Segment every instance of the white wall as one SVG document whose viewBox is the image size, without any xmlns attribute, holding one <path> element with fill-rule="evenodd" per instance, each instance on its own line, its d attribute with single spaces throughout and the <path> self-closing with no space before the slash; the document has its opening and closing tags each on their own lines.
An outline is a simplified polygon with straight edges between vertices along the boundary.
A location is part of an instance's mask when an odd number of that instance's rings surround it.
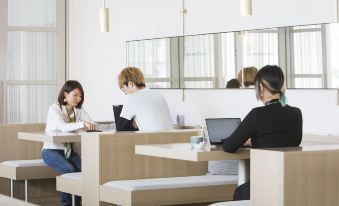
<svg viewBox="0 0 339 206">
<path fill-rule="evenodd" d="M 84 106 L 95 120 L 113 120 L 112 104 L 119 104 L 123 102 L 123 95 L 118 87 L 116 78 L 119 72 L 125 65 L 126 53 L 125 40 L 181 35 L 182 27 L 180 19 L 175 12 L 179 12 L 181 0 L 106 0 L 110 11 L 110 33 L 102 35 L 99 31 L 99 21 L 98 10 L 101 5 L 101 1 L 85 0 L 71 0 L 69 4 L 69 72 L 69 79 L 77 79 L 84 85 L 86 97 Z M 194 124 L 201 123 L 205 117 L 239 116 L 244 117 L 251 108 L 259 105 L 252 90 L 183 90 L 176 90 L 161 90 L 168 101 L 172 114 L 185 114 L 187 124 Z M 304 116 L 304 131 L 320 133 L 339 133 L 339 113 L 337 104 L 337 90 L 288 90 L 290 104 L 301 108 Z M 291 17 L 287 15 L 274 17 L 282 22 L 287 18 L 291 19 L 295 18 L 307 20 L 313 19 L 312 15 L 300 9 L 300 15 Z M 230 20 L 224 28 L 237 28 L 237 24 Z M 231 13 L 230 17 L 236 22 L 241 18 L 237 13 Z M 308 0 L 298 0 L 299 4 L 303 2 L 307 5 Z M 261 22 L 251 22 L 257 26 Z M 265 9 L 271 9 L 268 4 Z M 252 1 L 258 3 L 263 0 Z M 184 95 L 185 101 L 182 101 Z"/>
<path fill-rule="evenodd" d="M 247 30 L 300 25 L 327 23 L 337 21 L 337 8 L 336 6 L 337 0 L 252 0 L 252 7 L 253 15 L 250 17 L 241 17 L 239 13 L 240 9 L 240 0 L 185 0 L 187 11 L 185 26 L 185 35 L 191 35 L 205 33 L 213 33 L 231 31 Z"/>
<path fill-rule="evenodd" d="M 204 124 L 204 119 L 210 117 L 240 117 L 243 119 L 246 115 L 253 107 L 262 106 L 262 104 L 256 100 L 254 89 L 227 89 L 229 90 L 217 89 L 213 90 L 207 89 L 203 90 L 189 89 L 184 89 L 184 102 L 182 101 L 183 97 L 183 90 L 156 90 L 163 94 L 168 101 L 171 113 L 175 116 L 177 114 L 185 114 L 185 123 L 189 125 Z M 303 128 L 305 133 L 334 134 L 339 134 L 339 107 L 337 104 L 337 89 L 290 89 L 286 91 L 289 105 L 298 107 L 301 109 L 303 116 Z"/>
</svg>

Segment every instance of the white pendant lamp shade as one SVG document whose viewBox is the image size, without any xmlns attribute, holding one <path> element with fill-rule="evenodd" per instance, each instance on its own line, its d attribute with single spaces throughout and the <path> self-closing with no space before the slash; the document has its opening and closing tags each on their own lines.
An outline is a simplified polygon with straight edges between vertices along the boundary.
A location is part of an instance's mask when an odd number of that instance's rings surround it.
<svg viewBox="0 0 339 206">
<path fill-rule="evenodd" d="M 240 0 L 240 15 L 243 16 L 252 16 L 252 0 Z"/>
<path fill-rule="evenodd" d="M 101 8 L 99 12 L 100 12 L 100 31 L 103 33 L 105 33 L 109 32 L 109 9 L 107 8 Z"/>
</svg>

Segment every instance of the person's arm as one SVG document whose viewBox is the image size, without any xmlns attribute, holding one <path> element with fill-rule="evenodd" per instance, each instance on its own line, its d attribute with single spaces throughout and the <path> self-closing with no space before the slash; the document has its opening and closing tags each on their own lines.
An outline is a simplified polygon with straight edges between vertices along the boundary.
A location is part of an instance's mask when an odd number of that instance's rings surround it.
<svg viewBox="0 0 339 206">
<path fill-rule="evenodd" d="M 127 94 L 126 102 L 123 107 L 119 118 L 120 119 L 116 120 L 116 130 L 119 131 L 137 131 L 137 128 L 134 128 L 132 124 L 133 124 L 133 118 L 134 118 L 136 114 L 135 110 L 136 108 L 134 105 L 133 99 L 128 95 Z"/>
<path fill-rule="evenodd" d="M 223 148 L 225 152 L 233 153 L 239 149 L 247 140 L 255 135 L 257 130 L 256 125 L 256 113 L 254 109 L 252 109 L 252 110 L 244 119 L 230 137 L 223 141 Z"/>
<path fill-rule="evenodd" d="M 76 121 L 83 121 L 84 123 L 85 129 L 88 130 L 96 130 L 98 124 L 92 120 L 88 114 L 84 109 L 83 107 L 79 110 L 77 111 L 80 113 L 77 113 L 78 117 L 77 118 L 78 120 Z"/>
<path fill-rule="evenodd" d="M 132 122 L 133 124 L 133 119 L 131 120 L 126 119 L 122 117 L 119 117 L 118 121 L 116 123 L 116 130 L 119 131 L 138 131 L 138 129 L 133 127 Z"/>
<path fill-rule="evenodd" d="M 47 124 L 51 126 L 48 127 L 51 128 L 59 130 L 63 132 L 66 132 L 75 131 L 84 127 L 84 122 L 82 121 L 71 123 L 69 123 L 65 122 L 61 109 L 56 105 L 52 105 L 54 106 L 51 106 L 48 112 L 47 119 Z"/>
</svg>

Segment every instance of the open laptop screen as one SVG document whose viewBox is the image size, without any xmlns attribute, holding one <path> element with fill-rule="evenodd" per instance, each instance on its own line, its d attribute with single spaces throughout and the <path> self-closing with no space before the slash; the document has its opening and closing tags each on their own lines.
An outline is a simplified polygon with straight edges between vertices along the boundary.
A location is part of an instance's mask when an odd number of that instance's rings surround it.
<svg viewBox="0 0 339 206">
<path fill-rule="evenodd" d="M 240 118 L 208 118 L 210 119 L 205 119 L 208 133 L 211 144 L 221 144 L 223 139 L 225 139 L 229 137 L 235 130 L 241 122 Z"/>
</svg>

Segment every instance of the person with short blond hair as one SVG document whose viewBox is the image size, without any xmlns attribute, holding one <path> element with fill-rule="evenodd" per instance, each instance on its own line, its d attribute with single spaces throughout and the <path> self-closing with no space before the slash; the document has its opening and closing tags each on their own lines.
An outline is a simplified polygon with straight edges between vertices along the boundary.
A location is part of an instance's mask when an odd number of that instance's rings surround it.
<svg viewBox="0 0 339 206">
<path fill-rule="evenodd" d="M 120 89 L 121 88 L 123 88 L 123 86 L 127 86 L 127 85 L 129 81 L 133 83 L 139 88 L 145 87 L 145 81 L 144 76 L 140 69 L 135 67 L 125 67 L 120 73 L 118 77 L 118 81 Z"/>
<path fill-rule="evenodd" d="M 173 125 L 171 120 L 171 116 L 168 107 L 167 103 L 163 96 L 157 92 L 153 91 L 146 87 L 145 82 L 144 76 L 140 69 L 135 67 L 127 67 L 122 70 L 118 76 L 118 83 L 121 90 L 127 95 L 126 102 L 123 106 L 120 116 L 118 120 L 116 120 L 116 127 L 117 131 L 128 131 L 132 130 L 147 131 L 152 131 L 169 130 L 173 129 Z"/>
<path fill-rule="evenodd" d="M 246 67 L 241 70 L 238 74 L 238 79 L 241 83 L 244 88 L 254 87 L 254 80 L 256 75 L 258 71 L 259 70 L 255 67 L 251 66 L 252 67 Z"/>
</svg>

